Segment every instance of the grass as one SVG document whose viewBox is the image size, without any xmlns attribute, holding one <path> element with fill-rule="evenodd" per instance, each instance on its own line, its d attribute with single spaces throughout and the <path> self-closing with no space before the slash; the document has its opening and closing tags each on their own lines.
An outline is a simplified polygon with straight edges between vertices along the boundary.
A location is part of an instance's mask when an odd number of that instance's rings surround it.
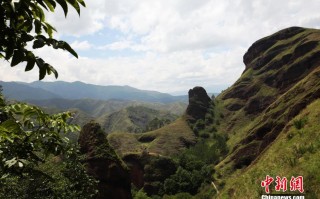
<svg viewBox="0 0 320 199">
<path fill-rule="evenodd" d="M 235 84 L 238 85 L 249 86 L 255 84 L 260 89 L 255 95 L 243 100 L 236 98 L 223 99 L 226 93 L 233 92 L 234 86 L 231 87 L 217 98 L 219 110 L 219 114 L 225 115 L 217 127 L 218 132 L 228 134 L 229 139 L 227 142 L 229 148 L 230 154 L 215 167 L 216 172 L 214 175 L 215 179 L 222 184 L 226 183 L 219 198 L 231 198 L 235 197 L 244 198 L 259 198 L 262 192 L 260 184 L 266 175 L 278 176 L 290 178 L 293 175 L 304 175 L 308 181 L 307 195 L 311 198 L 319 198 L 320 194 L 316 187 L 320 182 L 320 177 L 320 172 L 316 170 L 320 165 L 319 159 L 320 157 L 319 151 L 320 145 L 319 137 L 320 121 L 319 117 L 320 109 L 320 104 L 319 100 L 315 101 L 302 112 L 299 111 L 318 97 L 311 97 L 320 92 L 320 67 L 314 67 L 313 71 L 309 70 L 307 75 L 301 74 L 300 79 L 292 80 L 291 87 L 281 91 L 277 88 L 272 88 L 263 83 L 266 77 L 280 77 L 275 81 L 282 81 L 280 74 L 284 74 L 292 65 L 303 60 L 307 60 L 315 53 L 320 51 L 320 44 L 317 47 L 304 54 L 300 57 L 296 57 L 287 63 L 278 68 L 259 73 L 260 67 L 254 70 L 249 68 Z M 269 124 L 265 127 L 272 129 L 279 124 L 285 125 L 276 140 L 271 140 L 267 147 L 250 166 L 242 169 L 235 170 L 233 161 L 231 158 L 235 153 L 231 150 L 249 136 L 250 132 L 254 132 L 264 124 Z M 280 45 L 289 44 L 300 37 L 304 39 L 289 46 L 269 61 L 269 64 L 287 54 L 294 52 L 295 48 L 308 41 L 316 40 L 320 40 L 319 32 L 308 28 L 307 30 L 298 34 L 287 40 L 280 40 L 269 49 L 269 53 L 274 48 Z M 254 115 L 247 114 L 243 108 L 236 111 L 229 111 L 225 107 L 234 103 L 246 105 L 252 98 L 260 99 L 260 98 L 271 96 L 276 99 L 262 111 Z M 267 55 L 268 51 L 257 57 Z M 287 80 L 284 76 L 282 80 Z"/>
<path fill-rule="evenodd" d="M 150 132 L 133 134 L 131 133 L 112 133 L 108 135 L 108 139 L 110 143 L 116 150 L 121 155 L 125 154 L 134 153 L 142 153 L 145 149 L 150 153 L 158 154 L 168 156 L 174 155 L 178 153 L 182 150 L 186 148 L 190 144 L 195 143 L 196 139 L 195 135 L 189 127 L 187 123 L 184 118 L 180 118 L 168 125 L 159 129 Z"/>
<path fill-rule="evenodd" d="M 289 128 L 284 130 L 268 150 L 252 165 L 246 169 L 237 171 L 230 177 L 226 181 L 226 186 L 221 195 L 222 198 L 226 198 L 233 197 L 229 195 L 230 190 L 232 190 L 233 195 L 239 198 L 258 198 L 263 190 L 263 188 L 259 185 L 266 175 L 286 177 L 289 179 L 293 176 L 297 176 L 300 175 L 304 177 L 304 186 L 306 197 L 311 196 L 316 198 L 320 198 L 320 191 L 317 186 L 319 185 L 320 181 L 320 161 L 319 163 L 320 155 L 320 100 L 318 99 L 307 107 L 304 111 L 288 123 Z M 290 133 L 296 134 L 297 130 L 293 123 L 300 118 L 306 117 L 304 116 L 308 114 L 308 123 L 303 128 L 304 134 L 300 136 L 295 136 L 289 140 L 287 139 L 286 135 Z M 273 188 L 272 193 L 276 193 Z"/>
</svg>

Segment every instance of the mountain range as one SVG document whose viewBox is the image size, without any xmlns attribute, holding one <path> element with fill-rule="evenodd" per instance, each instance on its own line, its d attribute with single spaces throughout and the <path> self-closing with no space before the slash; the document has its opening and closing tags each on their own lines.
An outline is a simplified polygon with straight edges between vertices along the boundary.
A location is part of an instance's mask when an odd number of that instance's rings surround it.
<svg viewBox="0 0 320 199">
<path fill-rule="evenodd" d="M 18 100 L 34 100 L 63 99 L 68 99 L 72 100 L 79 99 L 112 100 L 123 100 L 134 101 L 153 102 L 165 103 L 178 102 L 187 102 L 187 96 L 175 96 L 165 93 L 154 91 L 150 91 L 137 89 L 129 86 L 105 86 L 89 84 L 84 83 L 79 81 L 75 82 L 67 82 L 61 81 L 49 82 L 37 81 L 29 83 L 19 82 L 6 82 L 0 81 L 0 83 L 3 87 L 3 92 L 6 97 Z"/>
</svg>

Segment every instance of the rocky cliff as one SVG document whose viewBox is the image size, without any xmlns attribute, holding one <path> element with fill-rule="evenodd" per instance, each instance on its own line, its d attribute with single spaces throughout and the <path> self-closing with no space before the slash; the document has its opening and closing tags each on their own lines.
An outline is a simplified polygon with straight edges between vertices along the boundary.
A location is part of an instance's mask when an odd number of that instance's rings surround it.
<svg viewBox="0 0 320 199">
<path fill-rule="evenodd" d="M 226 134 L 237 130 L 237 128 L 241 128 L 239 121 L 239 115 L 243 115 L 242 120 L 254 120 L 251 125 L 238 143 L 233 148 L 231 158 L 234 162 L 234 167 L 239 168 L 249 165 L 279 134 L 289 121 L 314 100 L 320 97 L 319 75 L 320 57 L 320 47 L 319 42 L 320 34 L 318 30 L 306 29 L 298 27 L 292 27 L 278 32 L 268 37 L 262 39 L 254 43 L 248 50 L 244 57 L 244 61 L 246 68 L 240 79 L 230 88 L 220 96 L 227 110 L 226 113 L 231 122 L 227 122 Z"/>
<path fill-rule="evenodd" d="M 195 87 L 192 89 L 190 89 L 188 93 L 189 97 L 189 103 L 187 109 L 186 108 L 187 121 L 192 124 L 196 122 L 197 120 L 201 119 L 203 120 L 210 107 L 211 103 L 212 102 L 205 89 L 201 87 Z"/>
<path fill-rule="evenodd" d="M 80 152 L 85 155 L 85 163 L 88 173 L 99 181 L 98 188 L 99 192 L 98 199 L 131 199 L 131 183 L 129 174 L 128 170 L 122 161 L 118 157 L 115 152 L 108 143 L 104 133 L 98 123 L 91 122 L 85 125 L 84 125 L 80 133 L 79 140 L 78 140 L 80 147 Z"/>
<path fill-rule="evenodd" d="M 252 168 L 256 168 L 264 154 L 274 147 L 274 143 L 279 141 L 291 128 L 304 110 L 320 99 L 320 30 L 308 29 L 297 27 L 292 27 L 280 31 L 274 34 L 257 41 L 250 47 L 244 56 L 243 60 L 246 67 L 240 78 L 227 90 L 217 97 L 216 102 L 220 108 L 221 123 L 218 127 L 218 131 L 223 132 L 229 136 L 228 144 L 230 151 L 229 155 L 216 167 L 221 175 L 227 177 L 234 171 L 238 169 Z M 242 192 L 234 187 L 229 190 L 229 198 Z M 288 146 L 295 145 L 291 150 L 295 151 L 298 143 L 293 143 L 283 140 L 283 146 Z M 274 162 L 273 167 L 277 168 L 278 164 Z M 311 127 L 316 124 L 309 123 Z M 304 139 L 302 134 L 300 140 Z"/>
</svg>

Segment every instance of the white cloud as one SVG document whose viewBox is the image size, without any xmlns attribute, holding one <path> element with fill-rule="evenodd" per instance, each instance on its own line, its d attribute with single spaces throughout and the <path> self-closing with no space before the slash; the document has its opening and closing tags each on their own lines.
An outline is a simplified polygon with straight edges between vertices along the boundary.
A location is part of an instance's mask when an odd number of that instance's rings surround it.
<svg viewBox="0 0 320 199">
<path fill-rule="evenodd" d="M 142 51 L 147 51 L 147 50 L 146 46 L 139 44 L 137 44 L 131 41 L 125 40 L 120 40 L 122 41 L 118 41 L 105 45 L 96 47 L 98 48 L 96 49 L 103 50 L 113 50 L 117 51 L 129 49 L 137 52 Z"/>
<path fill-rule="evenodd" d="M 104 14 L 105 4 L 106 4 L 104 0 L 97 0 L 93 1 L 86 1 L 87 7 L 85 8 L 81 7 L 81 12 L 80 17 L 78 14 L 70 5 L 69 10 L 67 17 L 65 17 L 62 9 L 58 6 L 55 12 L 47 14 L 47 20 L 57 29 L 59 34 L 66 35 L 70 35 L 79 37 L 83 35 L 93 34 L 104 28 L 104 24 L 103 22 L 106 16 L 105 12 Z"/>
<path fill-rule="evenodd" d="M 90 83 L 108 85 L 106 84 L 129 85 L 144 89 L 160 90 L 165 92 L 186 91 L 196 85 L 204 86 L 209 90 L 231 84 L 240 76 L 244 68 L 242 57 L 250 45 L 257 40 L 284 28 L 292 26 L 303 26 L 313 28 L 320 28 L 320 0 L 294 0 L 290 1 L 268 0 L 143 0 L 137 1 L 127 0 L 96 0 L 87 2 L 87 8 L 82 9 L 80 19 L 75 12 L 70 10 L 70 14 L 65 20 L 61 9 L 47 18 L 58 28 L 59 36 L 74 36 L 76 40 L 71 45 L 77 50 L 99 50 L 108 54 L 111 49 L 113 54 L 106 58 L 82 57 L 77 61 L 65 52 L 44 50 L 39 51 L 52 65 L 57 66 L 60 76 L 59 80 L 74 81 L 78 80 Z M 0 65 L 5 65 L 4 69 L 0 73 L 3 80 L 22 80 L 31 81 L 37 78 L 37 72 L 32 75 L 24 74 L 23 70 L 15 70 L 0 61 Z M 93 47 L 87 35 L 100 35 L 106 28 L 111 29 L 122 34 L 111 41 L 106 38 L 106 43 Z M 128 56 L 115 53 L 127 49 L 134 52 Z M 135 55 L 135 51 L 141 53 Z M 86 56 L 85 51 L 81 54 Z"/>
<path fill-rule="evenodd" d="M 79 41 L 77 40 L 75 41 L 70 44 L 73 49 L 78 50 L 88 50 L 92 48 L 92 46 L 87 40 L 83 41 Z"/>
<path fill-rule="evenodd" d="M 45 48 L 38 52 L 39 56 L 45 57 L 47 62 L 53 65 L 59 71 L 59 80 L 70 81 L 82 81 L 93 84 L 112 85 L 128 85 L 142 89 L 152 90 L 156 90 L 164 92 L 170 92 L 185 91 L 197 85 L 204 86 L 211 90 L 216 86 L 220 87 L 224 87 L 237 79 L 237 72 L 241 72 L 243 69 L 241 62 L 235 61 L 241 58 L 242 49 L 238 49 L 233 51 L 228 51 L 221 54 L 211 54 L 204 57 L 201 51 L 195 52 L 191 51 L 160 55 L 155 53 L 148 53 L 144 56 L 140 57 L 115 57 L 100 59 L 93 59 L 85 57 L 75 58 L 63 51 L 58 52 L 49 48 Z M 7 65 L 1 74 L 5 81 L 21 81 L 21 76 L 26 81 L 33 81 L 38 78 L 37 69 L 31 72 L 23 73 L 24 66 L 17 66 L 18 70 L 14 70 Z M 49 76 L 44 80 L 49 81 L 54 80 L 53 76 Z M 215 61 L 219 61 L 222 63 L 217 65 Z"/>
</svg>

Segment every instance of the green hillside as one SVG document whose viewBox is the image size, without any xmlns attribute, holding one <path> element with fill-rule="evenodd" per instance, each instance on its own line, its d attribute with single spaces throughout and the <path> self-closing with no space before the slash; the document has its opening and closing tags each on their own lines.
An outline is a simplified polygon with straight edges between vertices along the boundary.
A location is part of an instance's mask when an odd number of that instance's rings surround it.
<svg viewBox="0 0 320 199">
<path fill-rule="evenodd" d="M 117 100 L 107 100 L 81 99 L 75 100 L 63 99 L 36 100 L 26 100 L 30 103 L 44 108 L 51 113 L 57 113 L 63 111 L 71 111 L 73 115 L 72 123 L 82 126 L 91 121 L 91 120 L 95 120 L 101 124 L 106 133 L 115 132 L 143 132 L 156 129 L 168 124 L 184 113 L 187 105 L 182 102 L 176 102 L 167 104 L 159 103 Z"/>
<path fill-rule="evenodd" d="M 46 108 L 51 108 L 61 110 L 78 109 L 95 118 L 103 116 L 120 110 L 132 106 L 142 106 L 153 109 L 161 111 L 167 111 L 173 114 L 178 115 L 182 115 L 187 107 L 187 104 L 183 102 L 175 102 L 166 104 L 162 103 L 155 103 L 138 101 L 118 100 L 106 100 L 84 99 L 78 99 L 74 100 L 58 98 L 53 99 L 41 100 L 25 100 L 29 103 Z"/>
<path fill-rule="evenodd" d="M 159 128 L 170 123 L 178 117 L 178 116 L 172 114 L 166 111 L 160 111 L 149 108 L 142 106 L 131 106 L 112 113 L 111 114 L 97 118 L 97 122 L 101 124 L 106 134 L 107 133 L 118 132 L 122 132 L 139 133 Z"/>
<path fill-rule="evenodd" d="M 132 153 L 141 153 L 145 150 L 151 153 L 167 156 L 171 156 L 178 153 L 187 147 L 194 144 L 196 140 L 196 138 L 184 118 L 179 118 L 174 122 L 166 126 L 156 130 L 144 133 L 139 133 L 135 134 L 129 133 L 112 133 L 108 135 L 108 139 L 112 147 L 116 150 L 118 154 L 122 155 Z"/>
<path fill-rule="evenodd" d="M 260 157 L 244 170 L 238 170 L 226 179 L 226 184 L 221 195 L 222 198 L 257 198 L 264 192 L 264 188 L 260 187 L 260 182 L 265 179 L 266 175 L 269 175 L 274 177 L 278 176 L 285 177 L 290 180 L 291 176 L 303 176 L 304 182 L 304 189 L 306 198 L 319 198 L 320 194 L 319 186 L 320 180 L 319 162 L 320 156 L 320 104 L 320 100 L 318 99 L 306 107 L 301 113 L 291 120 L 281 132 L 278 137 L 267 150 L 262 153 Z M 278 193 L 274 190 L 275 182 L 270 187 L 271 193 L 275 194 Z M 299 194 L 299 191 L 289 192 L 292 193 Z"/>
<path fill-rule="evenodd" d="M 146 153 L 170 157 L 177 161 L 178 167 L 175 174 L 169 177 L 161 186 L 166 192 L 163 198 L 179 198 L 179 191 L 182 198 L 259 198 L 264 192 L 261 182 L 269 175 L 276 179 L 276 176 L 285 177 L 290 181 L 291 177 L 304 176 L 304 193 L 307 198 L 320 198 L 318 187 L 320 181 L 318 169 L 320 165 L 319 159 L 320 113 L 320 30 L 292 27 L 278 32 L 254 43 L 243 57 L 246 68 L 241 77 L 232 86 L 222 93 L 212 102 L 201 88 L 197 87 L 189 91 L 189 105 L 186 112 L 194 115 L 186 115 L 175 122 L 160 129 L 142 134 L 112 133 L 107 137 L 110 143 L 122 157 L 126 158 L 133 154 L 141 154 Z M 196 192 L 190 188 L 183 188 L 190 177 L 197 175 L 195 170 L 188 170 L 189 166 L 184 165 L 183 161 L 185 157 L 191 162 L 195 161 L 210 164 L 214 171 L 205 179 L 206 183 Z M 152 192 L 144 185 L 144 189 L 149 195 L 162 193 L 160 191 Z M 296 191 L 291 192 L 288 184 L 289 189 L 286 194 L 300 194 Z M 270 193 L 277 194 L 273 186 Z M 132 159 L 139 162 L 141 158 Z M 211 180 L 217 188 L 212 186 Z M 201 170 L 207 168 L 203 166 Z"/>
<path fill-rule="evenodd" d="M 260 184 L 267 175 L 286 177 L 289 179 L 293 176 L 302 175 L 305 180 L 305 188 L 308 198 L 320 198 L 319 192 L 315 188 L 319 182 L 315 168 L 320 167 L 319 156 L 319 143 L 317 139 L 319 135 L 319 113 L 320 83 L 320 30 L 292 27 L 281 31 L 255 42 L 244 56 L 244 61 L 246 68 L 242 75 L 236 83 L 217 97 L 215 111 L 219 118 L 218 132 L 228 135 L 227 144 L 230 152 L 225 159 L 215 166 L 215 180 L 222 192 L 220 196 L 224 198 L 258 198 L 264 191 Z"/>
</svg>

